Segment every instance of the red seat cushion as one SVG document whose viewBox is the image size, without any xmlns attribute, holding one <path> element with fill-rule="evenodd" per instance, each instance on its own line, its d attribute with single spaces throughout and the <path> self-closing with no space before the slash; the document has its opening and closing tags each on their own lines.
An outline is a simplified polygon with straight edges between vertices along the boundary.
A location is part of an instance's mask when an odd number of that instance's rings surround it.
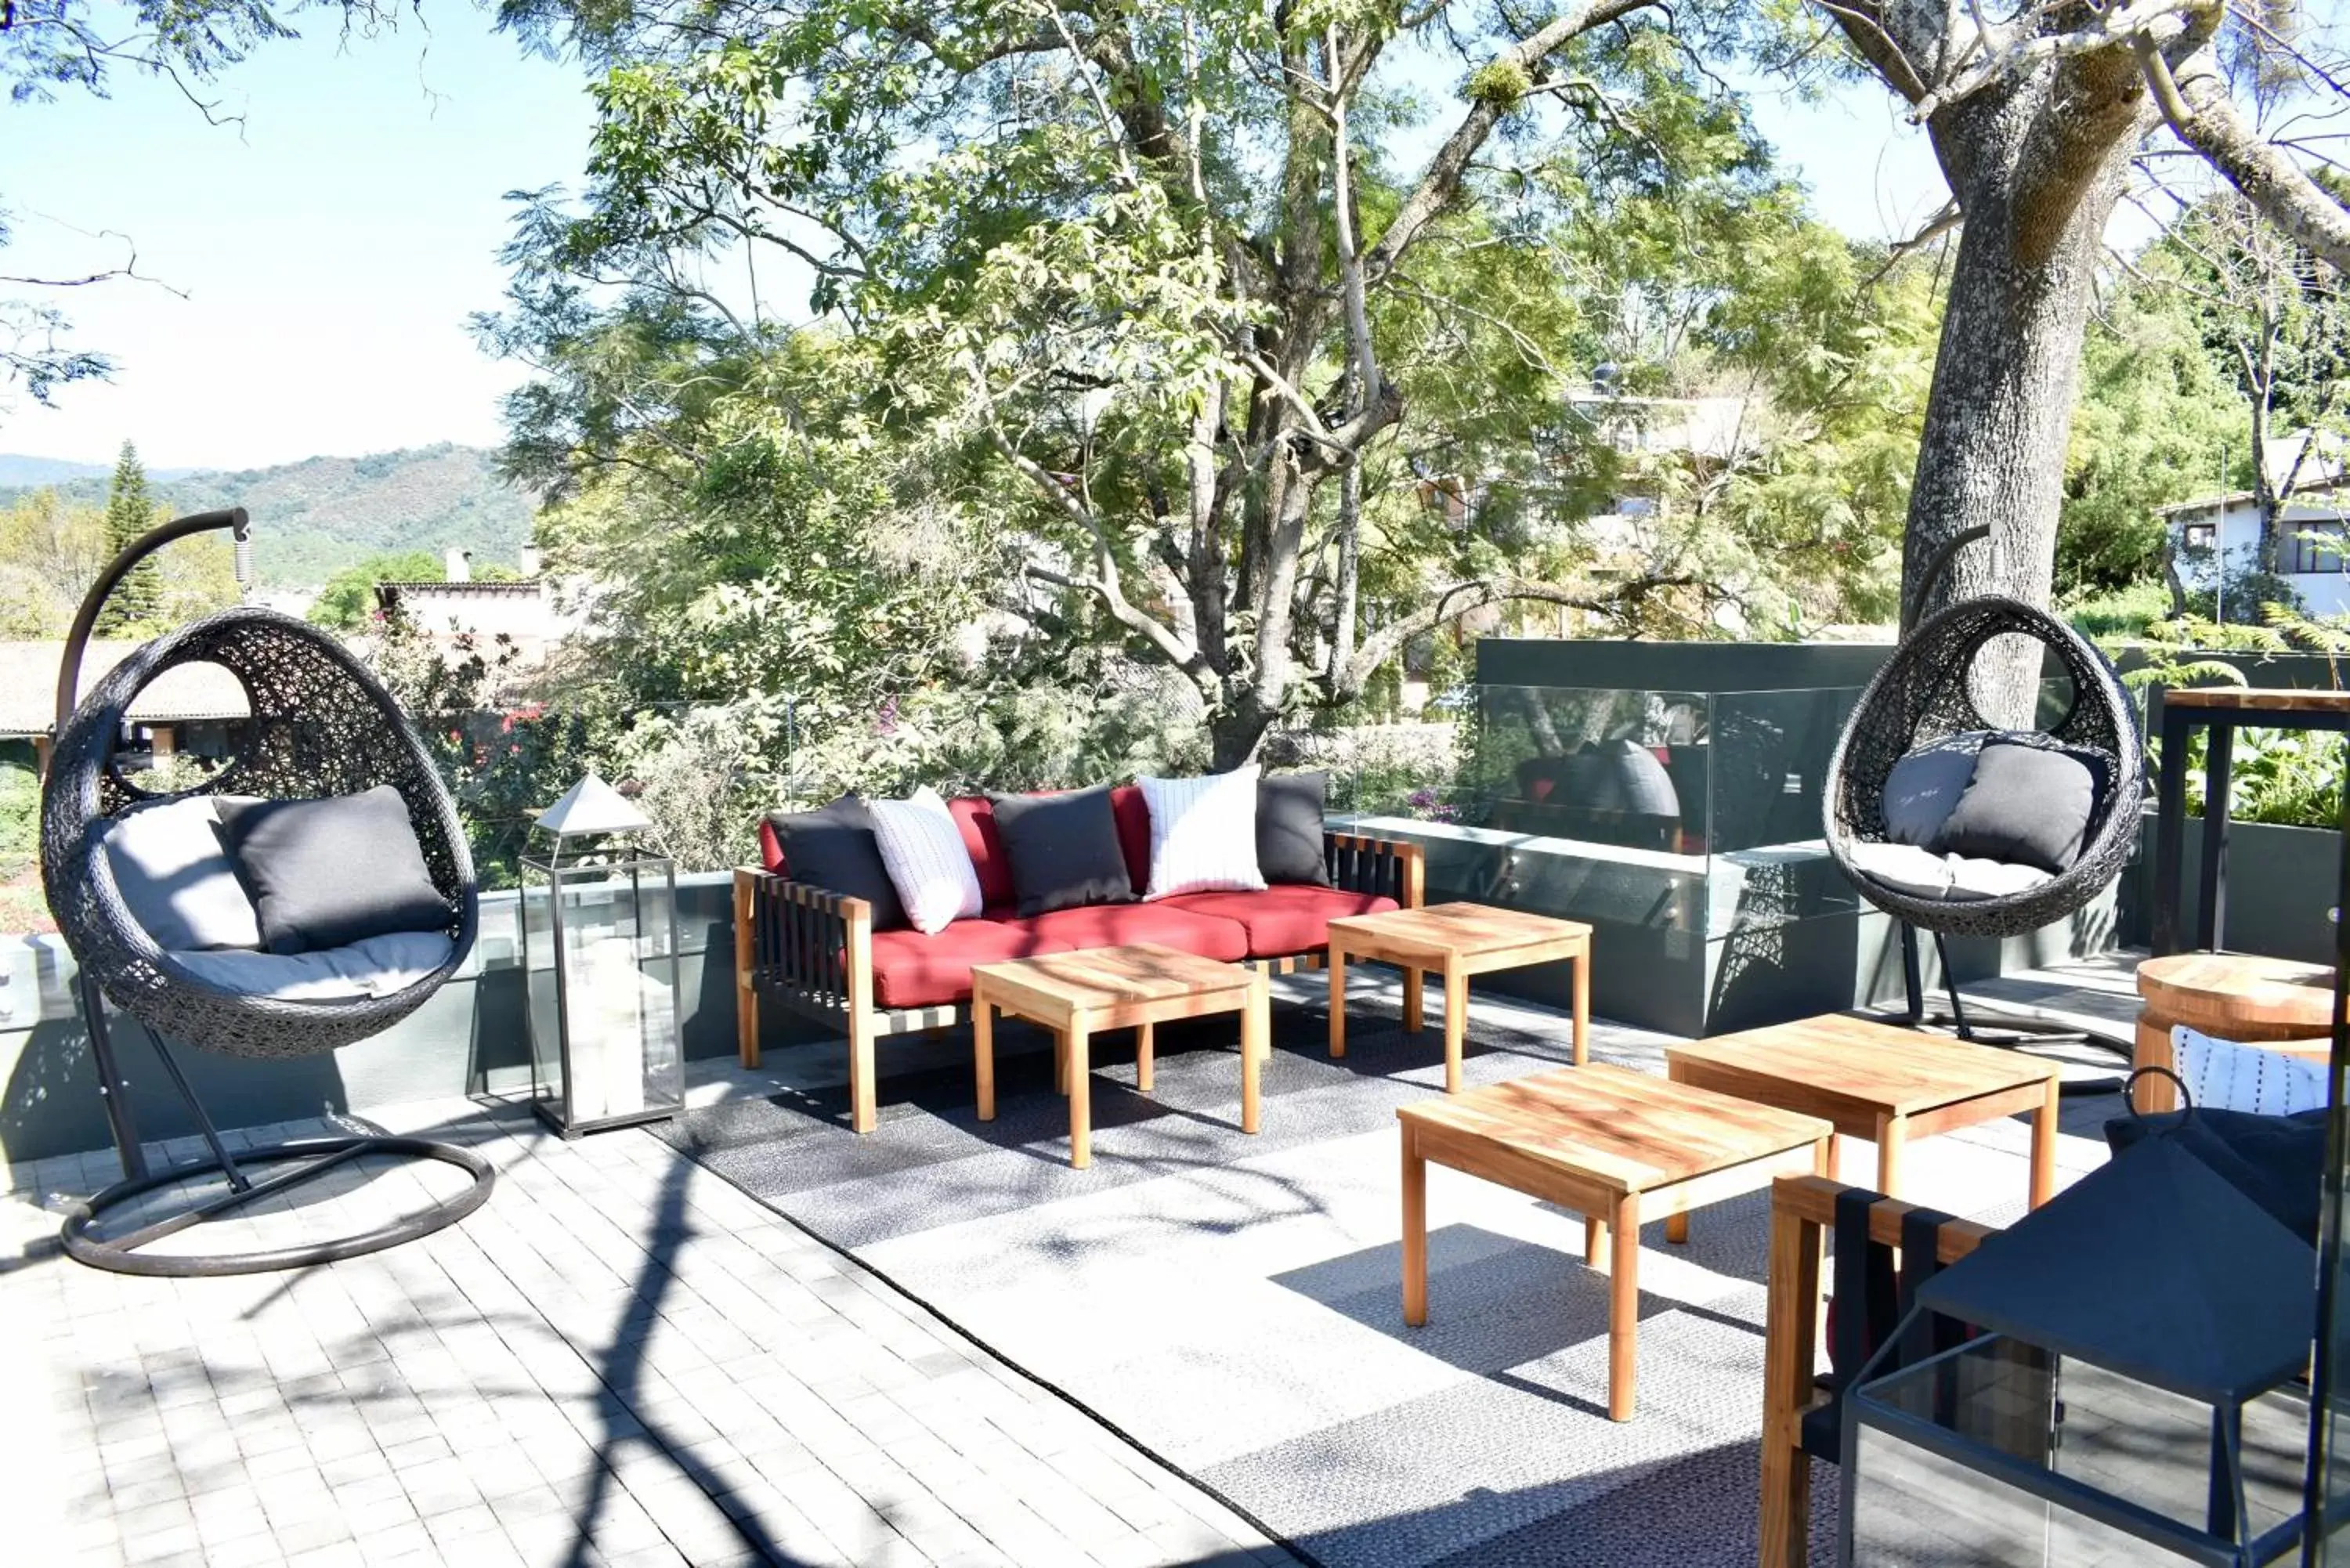
<svg viewBox="0 0 2350 1568">
<path fill-rule="evenodd" d="M 994 821 L 992 801 L 985 796 L 956 797 L 947 803 L 957 823 L 981 887 L 983 906 L 1014 905 L 1018 901 L 1009 857 Z"/>
<path fill-rule="evenodd" d="M 1248 958 L 1287 956 L 1326 947 L 1329 919 L 1397 909 L 1396 900 L 1384 897 L 1315 886 L 1281 884 L 1261 891 L 1222 891 L 1177 896 L 1152 908 L 1172 909 L 1235 924 L 1245 932 Z"/>
<path fill-rule="evenodd" d="M 954 921 L 934 935 L 906 929 L 875 933 L 871 939 L 875 1004 L 885 1011 L 964 1002 L 972 992 L 972 966 L 1064 950 L 1070 946 L 1022 925 L 977 919 Z"/>
<path fill-rule="evenodd" d="M 786 869 L 785 856 L 780 841 L 771 824 L 763 818 L 758 826 L 757 832 L 761 857 L 765 869 L 772 874 L 784 875 Z"/>
<path fill-rule="evenodd" d="M 1245 932 L 1233 921 L 1180 910 L 1162 902 L 1150 904 L 1097 905 L 1055 911 L 1013 922 L 1014 927 L 1029 929 L 1052 945 L 1044 950 L 1081 950 L 1152 942 L 1221 961 L 1233 961 L 1246 956 Z"/>
</svg>

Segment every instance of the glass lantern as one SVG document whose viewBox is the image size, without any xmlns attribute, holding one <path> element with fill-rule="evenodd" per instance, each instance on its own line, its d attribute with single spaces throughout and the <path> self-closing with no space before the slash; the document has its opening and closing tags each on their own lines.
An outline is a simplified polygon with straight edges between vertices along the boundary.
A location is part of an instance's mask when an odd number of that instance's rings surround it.
<svg viewBox="0 0 2350 1568">
<path fill-rule="evenodd" d="M 550 846 L 522 858 L 522 961 L 531 1048 L 534 1109 L 565 1137 L 670 1117 L 682 1106 L 683 1089 L 674 864 L 629 837 L 650 824 L 623 798 L 591 774 L 540 818 L 536 826 L 552 836 Z"/>
<path fill-rule="evenodd" d="M 2314 1285 L 2314 1250 L 2175 1142 L 2152 1136 L 1919 1287 L 1916 1310 L 1984 1331 L 1944 1352 L 1895 1366 L 1916 1333 L 1892 1335 L 1845 1402 L 1843 1559 L 1848 1568 L 2116 1568 L 2127 1564 L 2255 1568 L 2297 1556 L 2303 1545 L 2303 1451 L 2311 1416 L 2299 1378 L 2307 1360 Z"/>
</svg>

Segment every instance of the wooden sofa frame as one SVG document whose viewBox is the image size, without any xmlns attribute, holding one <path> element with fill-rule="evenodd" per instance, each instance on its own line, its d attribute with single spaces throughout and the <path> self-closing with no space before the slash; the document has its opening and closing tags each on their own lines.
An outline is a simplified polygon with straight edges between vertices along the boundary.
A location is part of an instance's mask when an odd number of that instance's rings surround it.
<svg viewBox="0 0 2350 1568">
<path fill-rule="evenodd" d="M 1761 1568 L 1806 1568 L 1810 1520 L 1810 1456 L 1802 1445 L 1804 1417 L 1830 1397 L 1816 1386 L 1821 1331 L 1821 1261 L 1825 1239 L 1834 1225 L 1837 1197 L 1851 1188 L 1824 1176 L 1789 1176 L 1777 1179 L 1772 1192 L 1765 1336 L 1765 1400 L 1761 1454 Z M 1971 1220 L 1950 1220 L 1936 1229 L 1939 1258 L 1947 1264 L 1969 1254 L 1996 1230 Z M 1917 1206 L 1882 1196 L 1868 1210 L 1870 1241 L 1888 1248 L 1900 1246 L 1903 1219 Z"/>
<path fill-rule="evenodd" d="M 914 1009 L 881 1010 L 875 1006 L 872 960 L 872 908 L 869 902 L 754 867 L 737 867 L 733 887 L 738 1053 L 746 1068 L 760 1064 L 759 1007 L 763 995 L 795 1012 L 837 1027 L 848 1039 L 852 1126 L 860 1134 L 871 1132 L 878 1122 L 875 1043 L 879 1037 L 949 1028 L 968 1020 L 968 1005 L 944 1004 Z M 1420 908 L 1424 896 L 1424 854 L 1417 844 L 1341 832 L 1325 834 L 1325 857 L 1335 888 L 1390 898 L 1405 908 Z M 1324 967 L 1326 949 L 1250 961 L 1271 975 Z M 1408 993 L 1416 1001 L 1419 986 L 1408 983 Z"/>
</svg>

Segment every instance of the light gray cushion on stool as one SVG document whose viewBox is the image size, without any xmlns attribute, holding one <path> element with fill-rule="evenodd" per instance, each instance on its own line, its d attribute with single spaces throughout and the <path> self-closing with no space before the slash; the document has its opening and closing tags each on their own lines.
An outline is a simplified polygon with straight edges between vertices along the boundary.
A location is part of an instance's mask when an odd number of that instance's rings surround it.
<svg viewBox="0 0 2350 1568">
<path fill-rule="evenodd" d="M 133 919 L 163 950 L 258 949 L 262 941 L 255 906 L 237 877 L 216 831 L 215 798 L 206 796 L 134 805 L 106 829 L 101 840 L 116 887 Z"/>
</svg>

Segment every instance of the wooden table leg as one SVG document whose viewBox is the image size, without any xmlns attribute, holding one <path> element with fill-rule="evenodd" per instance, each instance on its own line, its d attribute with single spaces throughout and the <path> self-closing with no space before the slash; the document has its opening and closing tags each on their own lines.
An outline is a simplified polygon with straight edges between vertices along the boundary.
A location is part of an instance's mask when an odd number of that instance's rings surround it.
<svg viewBox="0 0 2350 1568">
<path fill-rule="evenodd" d="M 1590 945 L 1587 939 L 1575 961 L 1573 993 L 1573 1062 L 1577 1066 L 1586 1065 L 1589 1015 Z"/>
<path fill-rule="evenodd" d="M 1417 1034 L 1425 1029 L 1424 1002 L 1424 971 L 1417 967 L 1406 967 L 1403 971 L 1402 1020 L 1404 1032 Z"/>
<path fill-rule="evenodd" d="M 1071 1136 L 1071 1156 L 1073 1168 L 1083 1168 L 1090 1166 L 1090 1106 L 1089 1102 L 1088 1023 L 1083 1012 L 1073 1015 L 1065 1032 Z"/>
<path fill-rule="evenodd" d="M 1468 990 L 1467 978 L 1454 963 L 1448 962 L 1444 974 L 1445 1000 L 1444 1023 L 1445 1040 L 1445 1086 L 1447 1094 L 1458 1094 L 1463 1089 L 1461 1060 L 1464 1043 Z"/>
<path fill-rule="evenodd" d="M 1668 1216 L 1665 1226 L 1665 1240 L 1672 1244 L 1686 1244 L 1690 1236 L 1690 1211 L 1683 1210 Z"/>
<path fill-rule="evenodd" d="M 2061 1079 L 2052 1075 L 2046 1086 L 2042 1105 L 2033 1115 L 2028 1205 L 2034 1210 L 2047 1202 L 2054 1194 L 2056 1171 L 2055 1148 L 2061 1102 Z"/>
<path fill-rule="evenodd" d="M 1137 1026 L 1137 1068 L 1138 1088 L 1140 1093 L 1150 1094 L 1154 1086 L 1154 1043 L 1155 1024 L 1146 1023 Z"/>
<path fill-rule="evenodd" d="M 1346 981 L 1347 951 L 1335 939 L 1330 941 L 1327 950 L 1328 995 L 1328 1054 L 1333 1058 L 1343 1058 L 1346 1052 Z"/>
<path fill-rule="evenodd" d="M 1616 1421 L 1629 1421 L 1635 1410 L 1636 1357 L 1638 1317 L 1638 1261 L 1639 1235 L 1638 1194 L 1629 1192 L 1617 1200 L 1612 1218 L 1609 1341 L 1609 1417 Z"/>
<path fill-rule="evenodd" d="M 1426 1163 L 1417 1151 L 1414 1129 L 1407 1124 L 1400 1127 L 1402 1215 L 1401 1264 L 1402 1315 L 1407 1325 L 1425 1325 L 1428 1314 L 1428 1279 L 1426 1208 Z"/>
<path fill-rule="evenodd" d="M 1269 1005 L 1269 976 L 1258 974 L 1242 1016 L 1243 1092 L 1242 1129 L 1245 1134 L 1255 1135 L 1260 1127 L 1262 1069 L 1270 1054 Z"/>
<path fill-rule="evenodd" d="M 1587 1267 L 1596 1270 L 1601 1268 L 1607 1255 L 1608 1241 L 1608 1227 L 1607 1221 L 1595 1216 L 1586 1214 L 1584 1218 L 1585 1238 L 1585 1262 Z"/>
<path fill-rule="evenodd" d="M 1055 1030 L 1054 1033 L 1055 1057 L 1055 1075 L 1056 1092 L 1065 1096 L 1069 1093 L 1068 1044 L 1066 1031 Z"/>
<path fill-rule="evenodd" d="M 981 1121 L 993 1121 L 996 1113 L 993 1039 L 993 1005 L 975 992 L 972 1005 L 972 1014 L 976 1076 L 977 1115 Z"/>
<path fill-rule="evenodd" d="M 1902 1173 L 1907 1117 L 1894 1115 L 1880 1115 L 1877 1124 L 1877 1139 L 1878 1154 L 1877 1189 L 1887 1197 L 1898 1197 Z"/>
</svg>

